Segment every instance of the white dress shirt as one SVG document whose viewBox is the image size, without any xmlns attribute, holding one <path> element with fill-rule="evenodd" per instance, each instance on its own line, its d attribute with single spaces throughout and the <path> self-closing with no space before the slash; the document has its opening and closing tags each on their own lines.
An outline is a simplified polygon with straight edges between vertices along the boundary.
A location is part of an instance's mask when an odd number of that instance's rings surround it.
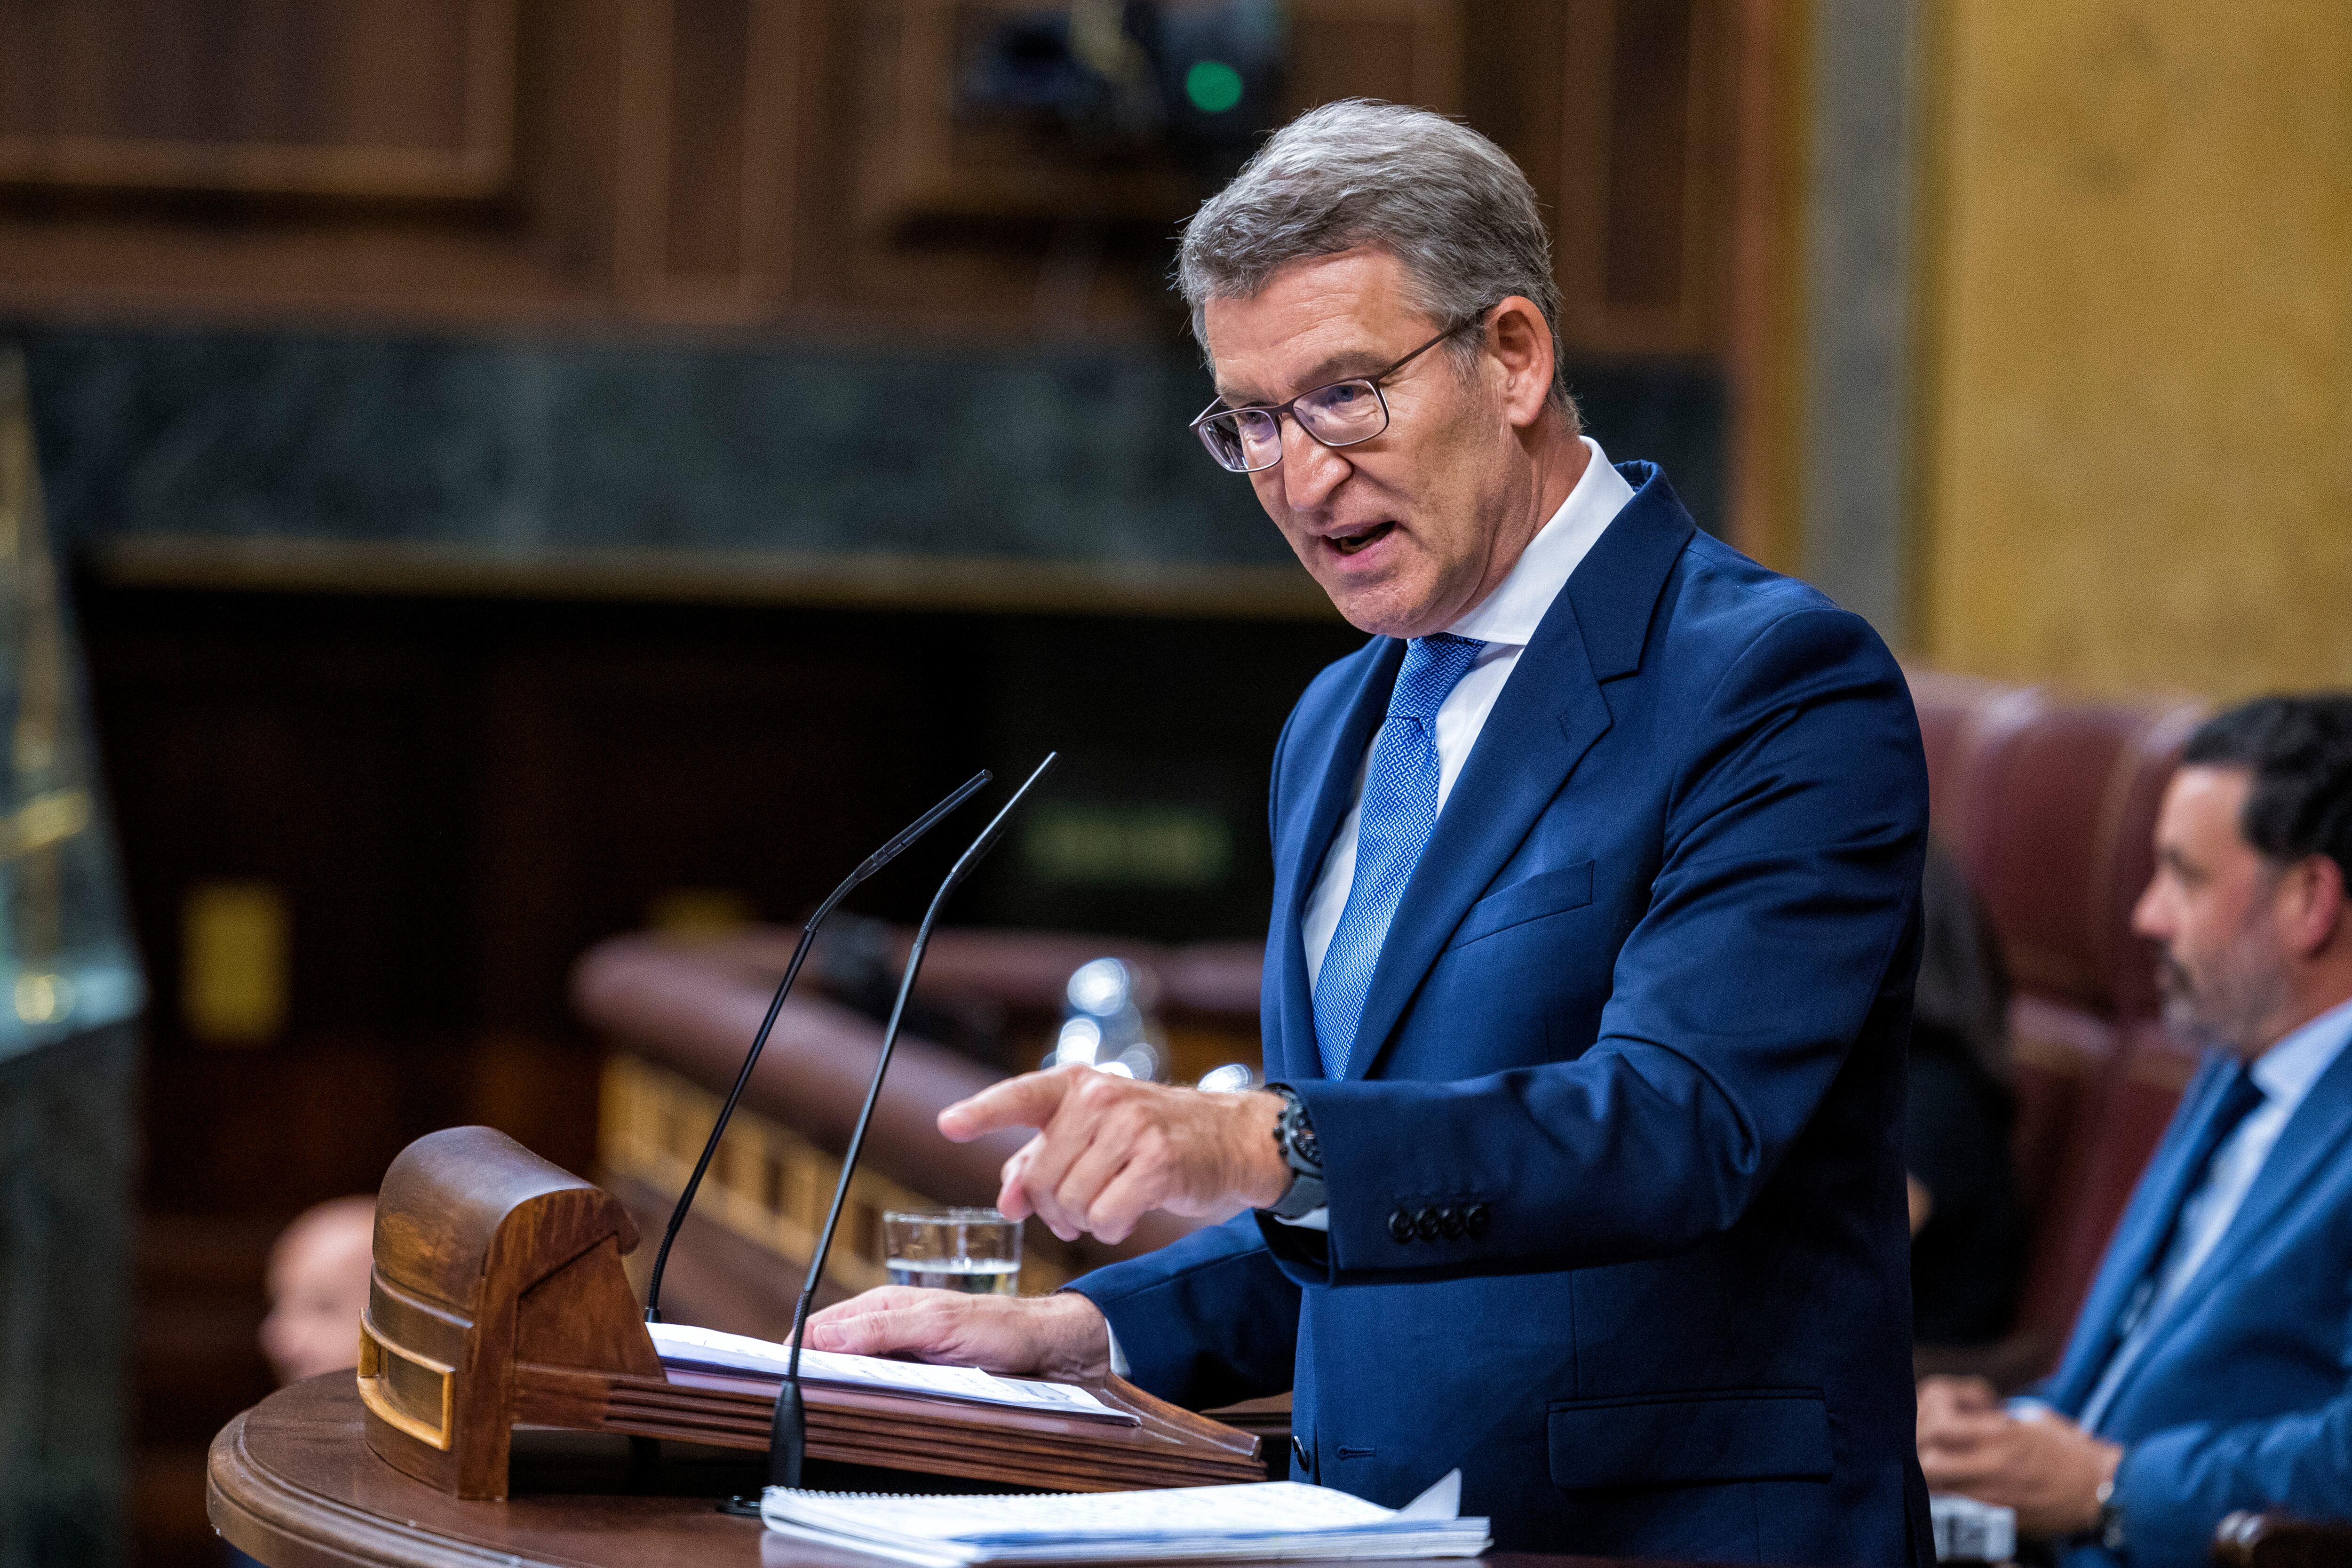
<svg viewBox="0 0 2352 1568">
<path fill-rule="evenodd" d="M 2352 1040 L 2352 1003 L 2346 1003 L 2315 1018 L 2280 1040 L 2252 1061 L 2249 1075 L 2264 1098 L 2218 1146 L 2200 1185 L 2183 1200 L 2176 1229 L 2158 1272 L 2154 1297 L 2131 1333 L 2111 1356 L 2106 1369 L 2084 1405 L 2080 1426 L 2095 1432 L 2126 1376 L 2140 1359 L 2153 1335 L 2221 1240 L 2289 1120 L 2311 1088 Z"/>
<path fill-rule="evenodd" d="M 1444 630 L 1486 645 L 1436 713 L 1434 740 L 1441 764 L 1438 794 L 1440 814 L 1511 672 L 1561 588 L 1634 491 L 1596 442 L 1583 437 L 1590 459 L 1579 481 L 1493 593 Z M 1311 994 L 1353 884 L 1365 777 L 1372 747 L 1369 744 L 1352 785 L 1352 797 L 1302 914 L 1302 937 Z"/>
</svg>

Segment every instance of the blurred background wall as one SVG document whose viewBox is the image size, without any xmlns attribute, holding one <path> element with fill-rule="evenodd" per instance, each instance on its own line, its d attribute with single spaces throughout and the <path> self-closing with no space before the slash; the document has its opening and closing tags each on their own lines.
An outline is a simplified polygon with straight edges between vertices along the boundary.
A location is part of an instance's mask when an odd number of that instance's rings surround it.
<svg viewBox="0 0 2352 1568">
<path fill-rule="evenodd" d="M 1013 771 L 1061 748 L 1051 792 L 957 906 L 960 921 L 1179 941 L 1252 937 L 1263 919 L 1265 760 L 1295 693 L 1356 639 L 1299 572 L 1243 485 L 1213 468 L 1182 426 L 1211 394 L 1165 279 L 1175 226 L 1275 122 L 1333 97 L 1381 96 L 1462 113 L 1520 158 L 1553 216 L 1576 386 L 1612 451 L 1662 459 L 1705 524 L 1740 538 L 1734 249 L 1783 250 L 1789 192 L 1741 194 L 1767 117 L 1791 103 L 1803 33 L 1724 0 L 0 0 L 0 346 L 22 354 L 47 525 L 72 584 L 121 878 L 149 999 L 139 1078 L 120 1071 L 121 1036 L 49 1045 L 40 1082 L 103 1081 L 126 1139 L 91 1142 L 83 1190 L 140 1154 L 128 1413 L 73 1428 L 91 1462 L 41 1508 L 128 1521 L 86 1532 L 82 1560 L 211 1563 L 201 1471 L 211 1433 L 268 1386 L 255 1337 L 269 1238 L 306 1205 L 373 1185 L 394 1152 L 429 1128 L 488 1121 L 575 1170 L 596 1161 L 598 1047 L 566 1004 L 566 974 L 587 946 L 616 931 L 792 921 L 864 849 L 981 763 Z M 52 1267 L 62 1221 L 0 1236 L 45 1367 L 63 1362 L 70 1325 L 45 1303 L 91 1289 Z M 921 897 L 914 878 L 876 883 L 863 912 L 903 918 Z"/>
<path fill-rule="evenodd" d="M 578 953 L 615 931 L 793 920 L 852 858 L 980 763 L 1016 770 L 1053 745 L 1067 759 L 1025 828 L 959 902 L 961 921 L 1181 941 L 1251 937 L 1263 921 L 1265 759 L 1311 672 L 1354 644 L 1254 506 L 1181 428 L 1211 393 L 1164 281 L 1175 225 L 1268 126 L 1313 103 L 1360 93 L 1458 112 L 1520 160 L 1551 218 L 1574 384 L 1612 456 L 1661 460 L 1701 523 L 1771 564 L 1813 576 L 1923 666 L 2105 690 L 2214 695 L 2352 679 L 2347 500 L 2352 20 L 2320 0 L 2212 15 L 2171 0 L 1171 0 L 1157 8 L 1011 0 L 0 0 L 0 342 L 22 351 L 49 527 L 74 586 L 131 928 L 148 975 L 128 1511 L 142 1561 L 203 1563 L 202 1446 L 268 1383 L 253 1338 L 268 1240 L 306 1204 L 372 1185 L 393 1152 L 433 1126 L 486 1121 L 575 1169 L 594 1155 L 596 1049 L 563 997 Z M 913 880 L 874 887 L 867 913 L 911 913 Z"/>
<path fill-rule="evenodd" d="M 1927 50 L 1933 119 L 1920 267 L 1919 650 L 1935 663 L 1994 675 L 2115 689 L 2175 686 L 2220 696 L 2346 681 L 2352 668 L 2352 12 L 2315 0 L 2217 14 L 2177 0 L 2051 4 L 1989 0 L 1948 8 Z"/>
</svg>

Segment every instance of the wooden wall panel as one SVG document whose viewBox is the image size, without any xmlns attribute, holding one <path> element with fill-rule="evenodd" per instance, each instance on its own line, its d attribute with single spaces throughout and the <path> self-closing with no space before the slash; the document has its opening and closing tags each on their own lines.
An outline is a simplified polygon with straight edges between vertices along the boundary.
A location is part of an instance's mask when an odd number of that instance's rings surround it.
<svg viewBox="0 0 2352 1568">
<path fill-rule="evenodd" d="M 1037 0 L 91 0 L 71 6 L 0 0 L 0 312 L 536 324 L 698 324 L 898 335 L 910 329 L 988 336 L 1160 335 L 1174 320 L 1163 281 L 1169 235 L 1201 187 L 1153 162 L 1089 168 L 1025 126 L 958 117 L 958 61 L 979 30 Z M 1461 111 L 1519 158 L 1553 214 L 1570 352 L 1712 355 L 1721 344 L 1734 68 L 1727 0 L 1301 0 L 1292 5 L 1286 108 L 1359 94 Z"/>
<path fill-rule="evenodd" d="M 1286 85 L 1288 111 L 1293 113 L 1345 97 L 1368 97 L 1418 105 L 1451 114 L 1463 111 L 1464 17 L 1460 0 L 1299 0 L 1290 7 L 1294 32 Z"/>
<path fill-rule="evenodd" d="M 1176 222 L 1203 194 L 1196 184 L 1172 169 L 1146 165 L 1087 165 L 1055 139 L 1020 124 L 958 115 L 956 82 L 988 31 L 1009 17 L 1037 11 L 1035 0 L 886 0 L 867 35 L 874 117 L 868 160 L 873 175 L 864 216 L 882 226 L 928 216 L 1004 219 Z M 1288 8 L 1292 31 L 1284 90 L 1288 114 L 1349 95 L 1374 97 L 1458 112 L 1461 100 L 1461 0 L 1306 0 Z"/>
<path fill-rule="evenodd" d="M 100 187 L 167 187 L 360 196 L 480 197 L 499 193 L 509 177 L 514 94 L 515 0 L 341 0 L 333 5 L 277 0 L 0 0 L 0 182 Z"/>
<path fill-rule="evenodd" d="M 1528 172 L 1554 205 L 1556 262 L 1566 307 L 1565 331 L 1572 349 L 1591 353 L 1715 353 L 1722 347 L 1729 205 L 1736 116 L 1733 16 L 1727 0 L 1562 0 L 1555 47 L 1562 89 L 1554 121 L 1558 153 Z"/>
<path fill-rule="evenodd" d="M 789 280 L 787 229 L 780 219 L 790 205 L 798 106 L 799 5 L 793 0 L 627 0 L 623 17 L 622 76 L 618 85 L 618 183 L 615 242 L 622 288 L 637 312 L 672 320 L 743 321 L 775 313 Z"/>
</svg>

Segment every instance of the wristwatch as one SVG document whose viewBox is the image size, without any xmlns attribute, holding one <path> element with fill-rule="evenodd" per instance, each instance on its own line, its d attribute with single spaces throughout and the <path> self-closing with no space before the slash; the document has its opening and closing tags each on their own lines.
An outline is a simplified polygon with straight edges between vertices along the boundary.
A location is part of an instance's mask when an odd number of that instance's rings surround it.
<svg viewBox="0 0 2352 1568">
<path fill-rule="evenodd" d="M 1298 1219 L 1327 1205 L 1327 1192 L 1320 1152 L 1314 1129 L 1298 1094 L 1286 1084 L 1268 1084 L 1267 1089 L 1285 1101 L 1274 1131 L 1275 1142 L 1294 1177 L 1280 1199 L 1265 1211 L 1281 1219 Z"/>
<path fill-rule="evenodd" d="M 2113 1496 L 2114 1481 L 2110 1479 L 2100 1482 L 2095 1494 L 2098 1510 L 2094 1532 L 2100 1545 L 2109 1552 L 2120 1554 L 2126 1550 L 2127 1542 L 2123 1510 Z"/>
</svg>

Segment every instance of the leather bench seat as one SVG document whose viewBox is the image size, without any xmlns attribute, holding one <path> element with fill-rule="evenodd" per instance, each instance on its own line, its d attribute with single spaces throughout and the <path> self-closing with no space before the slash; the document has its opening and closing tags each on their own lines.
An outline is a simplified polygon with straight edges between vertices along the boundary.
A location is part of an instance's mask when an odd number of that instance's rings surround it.
<svg viewBox="0 0 2352 1568">
<path fill-rule="evenodd" d="M 1979 894 L 2000 937 L 2014 986 L 2011 1017 L 2017 1110 L 2011 1153 L 2033 1233 L 2015 1335 L 1990 1370 L 2007 1383 L 2039 1374 L 2053 1362 L 2130 1191 L 2170 1115 L 2195 1060 L 2157 1026 L 2156 949 L 2129 931 L 2130 913 L 2153 868 L 2152 832 L 2164 785 L 2205 709 L 2195 702 L 2066 700 L 2038 687 L 2011 686 L 1931 671 L 1910 672 L 1927 754 L 1933 828 Z"/>
</svg>

